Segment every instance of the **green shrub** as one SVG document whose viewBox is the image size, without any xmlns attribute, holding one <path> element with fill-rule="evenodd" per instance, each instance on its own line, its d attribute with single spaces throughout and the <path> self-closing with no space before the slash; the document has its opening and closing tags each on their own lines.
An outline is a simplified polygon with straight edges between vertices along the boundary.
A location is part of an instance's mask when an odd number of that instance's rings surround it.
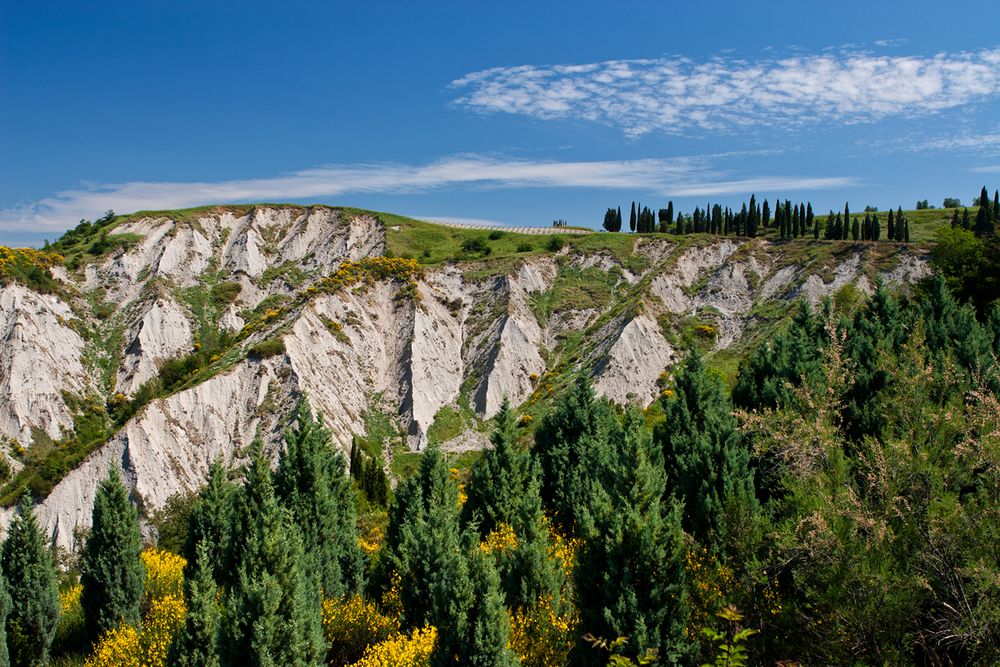
<svg viewBox="0 0 1000 667">
<path fill-rule="evenodd" d="M 226 281 L 217 284 L 211 288 L 211 296 L 213 303 L 218 307 L 223 308 L 234 302 L 238 297 L 241 291 L 241 284 L 231 281 Z"/>
<path fill-rule="evenodd" d="M 498 240 L 502 238 L 506 233 L 500 230 L 494 230 L 489 233 L 488 238 L 490 240 Z"/>
<path fill-rule="evenodd" d="M 516 250 L 519 253 L 531 252 L 533 249 L 533 245 L 527 242 L 522 242 L 517 245 Z"/>
<path fill-rule="evenodd" d="M 283 339 L 279 338 L 271 338 L 256 344 L 249 349 L 248 356 L 255 359 L 261 360 L 285 353 L 285 344 Z"/>
<path fill-rule="evenodd" d="M 491 249 L 484 239 L 479 237 L 466 239 L 462 244 L 462 249 L 465 254 L 475 254 L 488 255 L 491 253 Z"/>
<path fill-rule="evenodd" d="M 561 236 L 557 235 L 553 235 L 549 240 L 546 246 L 547 250 L 551 252 L 557 252 L 561 250 L 565 245 L 565 239 Z"/>
</svg>

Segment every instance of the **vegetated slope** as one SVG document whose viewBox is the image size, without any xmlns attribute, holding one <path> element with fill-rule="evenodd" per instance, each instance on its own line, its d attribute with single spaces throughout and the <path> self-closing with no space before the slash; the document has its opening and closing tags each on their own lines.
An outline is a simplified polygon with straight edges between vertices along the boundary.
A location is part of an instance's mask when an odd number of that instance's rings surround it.
<svg viewBox="0 0 1000 667">
<path fill-rule="evenodd" d="M 926 248 L 889 243 L 755 240 L 707 236 L 596 234 L 576 236 L 536 236 L 443 227 L 386 214 L 318 206 L 257 205 L 207 208 L 116 217 L 68 234 L 52 248 L 66 255 L 65 266 L 52 269 L 54 288 L 8 281 L 0 294 L 0 389 L 2 453 L 12 473 L 3 490 L 7 504 L 25 487 L 40 498 L 39 518 L 60 546 L 74 547 L 74 529 L 87 525 L 94 492 L 109 466 L 117 464 L 147 513 L 163 505 L 172 494 L 198 488 L 212 459 L 238 460 L 256 435 L 273 454 L 294 402 L 304 392 L 345 449 L 375 411 L 390 416 L 403 434 L 398 443 L 384 442 L 383 458 L 437 440 L 454 450 L 483 447 L 482 422 L 493 417 L 505 397 L 525 415 L 536 417 L 547 409 L 549 398 L 582 372 L 591 375 L 598 391 L 618 402 L 650 403 L 658 394 L 660 374 L 693 341 L 714 352 L 716 364 L 731 375 L 737 351 L 767 335 L 796 299 L 851 298 L 853 290 L 870 291 L 877 280 L 904 285 L 927 274 Z"/>
</svg>

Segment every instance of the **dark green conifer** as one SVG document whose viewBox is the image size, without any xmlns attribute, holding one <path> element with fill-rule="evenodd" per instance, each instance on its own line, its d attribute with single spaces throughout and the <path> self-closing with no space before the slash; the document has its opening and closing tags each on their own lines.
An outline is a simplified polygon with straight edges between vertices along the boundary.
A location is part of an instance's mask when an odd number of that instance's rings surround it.
<svg viewBox="0 0 1000 667">
<path fill-rule="evenodd" d="M 0 570 L 0 667 L 10 667 L 10 658 L 8 650 L 7 629 L 7 619 L 12 607 L 12 601 L 8 592 L 6 582 L 1 569 Z"/>
<path fill-rule="evenodd" d="M 217 599 L 217 587 L 212 570 L 212 554 L 214 550 L 203 540 L 196 547 L 196 558 L 194 568 L 189 570 L 184 582 L 187 611 L 183 625 L 174 641 L 169 654 L 168 663 L 171 667 L 220 667 L 218 648 L 221 618 L 219 605 Z"/>
<path fill-rule="evenodd" d="M 197 549 L 199 544 L 204 544 L 208 554 L 209 563 L 216 579 L 222 585 L 227 585 L 233 581 L 236 564 L 231 551 L 231 531 L 233 520 L 233 504 L 235 487 L 229 480 L 226 468 L 218 460 L 210 464 L 208 478 L 206 484 L 199 493 L 189 517 L 187 539 L 183 554 L 188 561 L 187 572 L 195 572 L 200 566 L 198 560 L 201 556 Z"/>
<path fill-rule="evenodd" d="M 315 562 L 305 557 L 302 537 L 290 511 L 280 505 L 275 493 L 269 464 L 263 454 L 259 443 L 255 443 L 244 486 L 239 495 L 237 517 L 245 524 L 240 536 L 236 577 L 227 594 L 226 612 L 221 635 L 221 662 L 228 666 L 245 665 L 251 667 L 270 665 L 313 666 L 320 664 L 326 654 L 321 622 L 321 594 L 308 568 Z"/>
<path fill-rule="evenodd" d="M 56 632 L 60 610 L 60 606 L 55 567 L 44 537 L 36 521 L 30 499 L 26 493 L 22 499 L 8 529 L 2 552 L 2 567 L 6 590 L 0 597 L 9 598 L 0 601 L 6 612 L 6 602 L 10 603 L 9 612 L 6 616 L 6 647 L 9 651 L 10 664 L 28 667 L 49 664 L 50 650 Z"/>
<path fill-rule="evenodd" d="M 145 572 L 140 555 L 142 544 L 136 507 L 131 503 L 127 491 L 122 482 L 117 467 L 112 466 L 108 475 L 99 485 L 93 504 L 91 532 L 86 542 L 81 559 L 82 608 L 86 635 L 92 641 L 123 623 L 136 624 L 140 619 L 140 604 L 142 600 Z"/>
<path fill-rule="evenodd" d="M 663 664 L 688 664 L 696 644 L 686 634 L 688 611 L 685 594 L 685 573 L 683 565 L 683 533 L 681 529 L 679 507 L 665 499 L 665 477 L 640 416 L 633 411 L 627 414 L 625 426 L 610 441 L 618 460 L 608 471 L 603 487 L 595 490 L 594 501 L 580 513 L 580 531 L 584 541 L 574 573 L 582 630 L 601 637 L 628 637 L 626 655 L 633 658 L 649 649 L 656 649 Z M 603 665 L 607 659 L 582 642 L 577 647 L 577 658 L 580 664 Z"/>
<path fill-rule="evenodd" d="M 654 442 L 661 449 L 667 477 L 667 488 L 681 503 L 684 511 L 683 526 L 703 544 L 711 545 L 721 538 L 720 531 L 724 526 L 727 514 L 738 510 L 752 512 L 755 507 L 754 474 L 750 466 L 750 452 L 748 444 L 738 430 L 729 396 L 718 380 L 709 374 L 700 355 L 695 350 L 685 358 L 675 376 L 674 395 L 661 401 L 666 418 L 654 428 Z"/>
<path fill-rule="evenodd" d="M 361 590 L 365 559 L 357 544 L 357 520 L 354 493 L 341 451 L 333 445 L 330 432 L 313 415 L 307 400 L 303 397 L 297 409 L 296 426 L 285 433 L 285 449 L 281 454 L 275 479 L 275 486 L 279 500 L 290 512 L 301 533 L 309 571 L 326 597 L 339 597 Z"/>
<path fill-rule="evenodd" d="M 636 229 L 637 219 L 635 202 L 633 201 L 631 206 L 630 219 L 630 231 L 635 233 Z"/>
</svg>

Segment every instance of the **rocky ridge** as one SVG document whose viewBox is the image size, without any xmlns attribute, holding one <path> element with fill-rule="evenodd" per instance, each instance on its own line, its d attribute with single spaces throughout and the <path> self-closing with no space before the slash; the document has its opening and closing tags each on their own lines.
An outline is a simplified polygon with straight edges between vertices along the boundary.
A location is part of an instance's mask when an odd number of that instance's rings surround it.
<svg viewBox="0 0 1000 667">
<path fill-rule="evenodd" d="M 169 364 L 210 341 L 227 341 L 196 375 L 148 401 L 57 482 L 37 509 L 40 520 L 59 547 L 74 549 L 76 529 L 87 526 L 95 487 L 111 465 L 119 466 L 145 513 L 162 506 L 171 495 L 197 489 L 212 459 L 238 463 L 255 436 L 275 453 L 292 407 L 304 393 L 344 449 L 365 427 L 365 414 L 377 405 L 395 420 L 411 450 L 425 447 L 442 412 L 462 413 L 473 426 L 494 416 L 504 398 L 526 413 L 542 409 L 553 388 L 581 371 L 592 375 L 597 391 L 615 401 L 648 405 L 658 394 L 657 378 L 694 336 L 719 352 L 742 344 L 799 296 L 816 301 L 849 284 L 868 292 L 877 279 L 906 284 L 926 275 L 929 266 L 920 251 L 901 246 L 818 242 L 780 243 L 699 236 L 636 238 L 625 254 L 618 243 L 600 244 L 601 235 L 575 237 L 558 251 L 440 263 L 422 267 L 412 280 L 392 276 L 332 290 L 322 281 L 345 262 L 385 256 L 393 229 L 374 215 L 327 207 L 260 206 L 219 208 L 192 215 L 135 215 L 118 222 L 112 232 L 139 239 L 70 271 L 53 272 L 63 287 L 58 294 L 41 294 L 19 285 L 0 287 L 0 431 L 2 453 L 15 473 L 23 464 L 23 451 L 54 446 L 72 433 L 79 406 L 86 397 L 111 405 L 133 398 Z M 485 441 L 474 428 L 450 444 L 461 450 Z M 280 340 L 276 353 L 257 353 L 254 346 Z"/>
</svg>

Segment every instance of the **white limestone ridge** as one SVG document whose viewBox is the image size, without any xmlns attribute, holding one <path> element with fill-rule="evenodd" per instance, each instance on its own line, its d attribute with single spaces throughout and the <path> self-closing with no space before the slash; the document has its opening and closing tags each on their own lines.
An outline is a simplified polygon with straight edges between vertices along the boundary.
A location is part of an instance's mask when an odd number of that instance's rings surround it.
<svg viewBox="0 0 1000 667">
<path fill-rule="evenodd" d="M 873 277 L 904 284 L 928 273 L 926 257 L 903 248 L 890 269 L 872 270 L 861 245 L 821 266 L 796 264 L 788 244 L 701 237 L 677 242 L 661 238 L 637 240 L 632 264 L 604 250 L 580 251 L 572 244 L 557 254 L 527 255 L 502 264 L 491 259 L 427 266 L 414 287 L 390 281 L 338 290 L 310 290 L 342 263 L 386 254 L 388 229 L 375 217 L 327 207 L 260 206 L 209 208 L 198 214 L 133 216 L 112 231 L 135 235 L 136 242 L 72 271 L 56 270 L 61 296 L 38 293 L 14 283 L 0 288 L 0 451 L 15 470 L 20 464 L 16 452 L 45 438 L 57 440 L 71 433 L 77 401 L 90 396 L 101 402 L 130 397 L 159 374 L 164 363 L 190 353 L 206 330 L 238 332 L 257 318 L 231 351 L 212 361 L 216 371 L 148 403 L 54 487 L 37 508 L 39 519 L 58 546 L 73 549 L 76 529 L 88 527 L 94 492 L 110 466 L 118 466 L 145 514 L 163 506 L 171 495 L 198 489 L 213 459 L 238 464 L 254 437 L 261 437 L 268 452 L 277 453 L 293 406 L 304 393 L 345 451 L 376 400 L 398 422 L 411 449 L 422 449 L 441 409 L 472 410 L 480 421 L 494 416 L 505 397 L 516 407 L 544 395 L 544 378 L 558 365 L 591 374 L 597 391 L 614 401 L 648 405 L 658 395 L 657 377 L 677 358 L 680 328 L 697 320 L 714 328 L 716 349 L 734 346 L 753 325 L 755 307 L 802 296 L 815 301 L 850 283 L 869 291 Z M 615 285 L 611 298 L 576 303 L 570 297 L 553 310 L 543 304 L 567 292 L 585 271 L 598 271 Z M 285 351 L 263 360 L 245 350 L 273 337 L 282 339 Z M 455 439 L 455 450 L 483 445 L 481 434 L 472 431 Z M 260 319 L 260 310 L 273 308 L 275 315 Z"/>
</svg>

